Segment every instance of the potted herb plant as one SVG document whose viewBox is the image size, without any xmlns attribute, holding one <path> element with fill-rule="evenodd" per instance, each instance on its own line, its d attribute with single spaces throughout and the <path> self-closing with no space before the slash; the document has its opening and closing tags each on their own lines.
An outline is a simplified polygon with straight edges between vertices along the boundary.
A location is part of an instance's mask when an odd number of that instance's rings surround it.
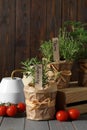
<svg viewBox="0 0 87 130">
<path fill-rule="evenodd" d="M 50 77 L 49 72 L 54 73 L 52 69 L 48 67 L 47 68 L 48 61 L 45 59 L 42 60 L 42 62 L 40 62 L 36 59 L 38 58 L 33 58 L 24 62 L 22 62 L 22 69 L 24 70 L 23 73 L 26 77 L 28 81 L 26 85 L 25 83 L 24 92 L 25 96 L 26 108 L 27 119 L 38 120 L 42 120 L 53 119 L 55 114 L 55 102 L 56 104 L 55 99 L 56 101 L 57 88 L 55 80 L 55 75 L 51 76 Z M 42 75 L 40 75 L 42 78 L 42 86 L 38 86 L 38 88 L 36 88 L 35 83 L 35 72 L 36 74 L 35 66 L 40 65 L 38 64 L 42 64 Z M 30 80 L 31 78 L 33 80 Z M 29 78 L 30 76 L 30 79 Z"/>
<path fill-rule="evenodd" d="M 42 53 L 43 57 L 46 57 L 44 58 L 48 59 L 49 63 L 52 64 L 56 64 L 54 65 L 56 69 L 57 67 L 57 71 L 59 72 L 60 81 L 58 78 L 58 88 L 63 88 L 68 87 L 69 79 L 70 81 L 71 71 L 73 61 L 76 57 L 77 53 L 79 49 L 78 46 L 77 41 L 72 38 L 74 37 L 71 37 L 69 33 L 64 29 L 60 29 L 58 36 L 59 41 L 59 45 L 60 59 L 59 64 L 58 62 L 56 67 L 55 65 L 57 64 L 54 62 L 53 55 L 53 47 L 52 42 L 51 40 L 47 41 L 43 41 L 40 47 L 40 49 Z"/>
<path fill-rule="evenodd" d="M 87 24 L 84 23 L 84 24 L 80 22 L 67 21 L 65 25 L 67 26 L 65 27 L 70 26 L 71 27 L 70 34 L 72 37 L 78 41 L 79 49 L 77 58 L 78 62 L 79 72 L 78 82 L 79 86 L 87 86 L 87 29 L 86 31 L 85 27 Z"/>
<path fill-rule="evenodd" d="M 61 60 L 65 60 L 69 62 L 70 62 L 76 59 L 79 49 L 79 45 L 77 43 L 78 41 L 73 38 L 70 34 L 70 33 L 65 30 L 67 29 L 60 29 L 59 34 L 58 36 L 59 40 L 60 54 Z"/>
<path fill-rule="evenodd" d="M 77 42 L 78 42 L 78 41 L 74 39 L 68 31 L 66 31 L 66 28 L 63 28 L 59 30 L 58 39 L 59 37 L 59 43 L 60 57 L 61 61 L 65 61 L 61 64 L 60 65 L 60 70 L 67 70 L 71 72 L 73 63 L 75 60 L 77 56 L 79 49 Z M 67 75 L 66 77 L 65 75 L 67 83 L 64 85 L 67 86 L 69 85 L 69 83 L 71 75 Z"/>
</svg>

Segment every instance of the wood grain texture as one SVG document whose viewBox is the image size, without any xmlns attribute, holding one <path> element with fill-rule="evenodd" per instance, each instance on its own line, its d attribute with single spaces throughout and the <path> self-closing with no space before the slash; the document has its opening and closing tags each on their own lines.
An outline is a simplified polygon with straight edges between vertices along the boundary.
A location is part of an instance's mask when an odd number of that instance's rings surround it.
<svg viewBox="0 0 87 130">
<path fill-rule="evenodd" d="M 0 117 L 0 127 L 2 122 L 3 121 L 3 117 Z"/>
<path fill-rule="evenodd" d="M 82 121 L 79 120 L 77 121 L 73 121 L 73 125 L 76 130 L 84 130 L 82 129 L 87 130 L 87 120 L 80 120 Z"/>
<path fill-rule="evenodd" d="M 31 30 L 30 36 L 31 48 L 31 57 L 36 57 L 40 58 L 41 56 L 39 49 L 40 48 L 40 44 L 42 40 L 47 40 L 45 39 L 46 35 L 46 0 L 39 0 L 41 1 L 36 0 L 32 0 L 31 3 L 31 15 L 30 20 L 31 18 L 30 29 L 31 27 L 30 31 Z"/>
<path fill-rule="evenodd" d="M 20 66 L 21 61 L 23 61 L 30 57 L 31 54 L 30 53 L 31 46 L 30 41 L 30 0 L 24 0 L 26 1 L 21 0 L 17 0 L 16 3 L 16 37 L 15 52 L 15 68 L 20 68 L 21 64 Z"/>
<path fill-rule="evenodd" d="M 13 69 L 16 69 L 21 67 L 21 66 L 20 62 L 25 60 L 28 58 L 35 57 L 37 56 L 40 60 L 41 58 L 41 54 L 39 50 L 40 44 L 41 44 L 41 40 L 47 40 L 52 38 L 53 37 L 57 36 L 59 29 L 63 25 L 64 21 L 74 20 L 75 21 L 81 21 L 86 23 L 87 21 L 87 14 L 86 16 L 87 8 L 87 0 L 39 0 L 41 1 L 35 0 L 8 0 L 0 0 L 0 79 L 6 76 L 10 76 Z M 71 80 L 76 80 L 78 79 L 77 70 L 78 66 L 75 64 L 73 67 L 72 75 Z"/>
<path fill-rule="evenodd" d="M 61 102 L 66 104 L 78 102 L 82 101 L 86 101 L 87 99 L 87 88 L 85 87 L 77 87 L 73 88 L 69 88 L 63 89 L 58 90 L 58 92 L 57 97 L 58 95 L 57 99 L 58 101 L 61 100 Z"/>
<path fill-rule="evenodd" d="M 49 39 L 53 37 L 55 37 L 55 33 L 56 21 L 55 13 L 56 1 L 52 0 L 48 0 L 46 4 L 47 8 L 47 39 Z"/>
<path fill-rule="evenodd" d="M 73 106 L 73 105 L 70 107 L 66 107 L 66 111 L 67 110 L 71 108 L 75 108 L 79 110 L 81 114 L 87 113 L 87 102 L 86 104 L 82 104 Z"/>
<path fill-rule="evenodd" d="M 2 123 L 0 127 L 0 130 L 24 130 L 24 118 L 13 118 L 8 117 L 4 118 Z"/>
<path fill-rule="evenodd" d="M 64 21 L 68 21 L 72 20 L 76 21 L 77 15 L 77 3 L 78 5 L 77 0 L 65 0 L 67 1 L 63 0 L 62 3 L 62 25 Z"/>
<path fill-rule="evenodd" d="M 0 76 L 0 78 L 6 76 L 10 76 L 11 72 L 14 68 L 14 50 L 15 44 L 14 46 L 15 42 L 15 0 L 9 1 L 9 2 L 4 0 L 0 0 L 0 74 L 3 74 L 1 75 Z"/>
<path fill-rule="evenodd" d="M 58 35 L 58 30 L 61 26 L 61 0 L 54 0 L 56 1 L 52 0 L 48 0 L 47 3 L 47 39 L 51 39 L 51 38 L 59 36 Z"/>
<path fill-rule="evenodd" d="M 77 13 L 78 11 L 77 20 L 82 22 L 87 23 L 87 13 L 86 15 L 87 9 L 87 1 L 85 0 L 81 1 L 83 0 L 78 0 L 78 4 L 77 9 L 78 9 Z"/>
<path fill-rule="evenodd" d="M 57 120 L 42 121 L 38 121 L 30 120 L 26 119 L 26 117 L 6 117 L 2 118 L 1 116 L 0 121 L 1 121 L 0 126 L 0 130 L 84 130 L 82 129 L 87 130 L 87 114 L 82 114 L 79 118 L 78 120 L 71 121 L 61 122 Z"/>
<path fill-rule="evenodd" d="M 59 91 L 58 89 L 57 98 L 56 105 L 57 103 L 56 108 L 58 110 L 64 109 L 77 108 L 80 112 L 81 113 L 87 113 L 87 87 L 74 87 L 72 88 L 61 89 Z"/>
<path fill-rule="evenodd" d="M 48 121 L 39 121 L 27 120 L 26 118 L 25 126 L 25 130 L 49 130 Z"/>
<path fill-rule="evenodd" d="M 50 130 L 74 130 L 74 129 L 71 122 L 60 122 L 56 120 L 52 120 L 54 121 L 49 121 L 49 124 Z"/>
<path fill-rule="evenodd" d="M 79 120 L 87 120 L 87 113 L 85 114 L 81 114 L 79 118 Z"/>
<path fill-rule="evenodd" d="M 67 104 L 70 103 L 82 101 L 86 101 L 87 99 L 87 87 L 78 87 L 74 88 L 68 88 L 62 91 L 65 93 L 66 97 L 66 102 Z"/>
</svg>

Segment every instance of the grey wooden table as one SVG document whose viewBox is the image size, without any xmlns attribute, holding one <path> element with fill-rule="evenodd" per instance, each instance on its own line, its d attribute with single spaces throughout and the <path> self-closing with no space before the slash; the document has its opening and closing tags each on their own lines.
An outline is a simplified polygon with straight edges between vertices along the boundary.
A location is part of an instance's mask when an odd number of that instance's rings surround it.
<svg viewBox="0 0 87 130">
<path fill-rule="evenodd" d="M 60 122 L 56 120 L 44 121 L 34 121 L 26 119 L 27 118 L 23 116 L 21 117 L 9 118 L 11 117 L 0 117 L 0 130 L 87 130 L 87 114 L 83 115 L 77 120 L 75 121 L 70 122 L 72 121 L 64 122 Z"/>
</svg>

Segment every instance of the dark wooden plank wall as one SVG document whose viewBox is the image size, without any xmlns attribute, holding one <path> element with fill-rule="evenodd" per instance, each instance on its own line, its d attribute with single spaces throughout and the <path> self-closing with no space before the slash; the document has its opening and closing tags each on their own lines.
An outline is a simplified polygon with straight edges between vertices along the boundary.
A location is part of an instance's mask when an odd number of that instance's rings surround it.
<svg viewBox="0 0 87 130">
<path fill-rule="evenodd" d="M 8 76 L 10 72 L 14 69 L 15 61 L 14 57 L 15 55 L 15 45 L 16 41 L 14 40 L 16 40 L 15 35 L 15 30 L 16 26 L 15 19 L 16 18 L 15 11 L 15 0 L 7 1 L 9 0 L 0 0 L 0 79 L 3 76 Z"/>
<path fill-rule="evenodd" d="M 39 49 L 40 44 L 41 40 L 47 40 L 57 35 L 59 27 L 61 27 L 64 22 L 64 21 L 71 20 L 86 22 L 87 22 L 87 13 L 86 15 L 87 9 L 87 0 L 40 0 L 41 1 L 35 0 L 0 0 L 0 79 L 6 76 L 10 76 L 12 70 L 16 69 L 21 67 L 21 66 L 20 62 L 25 60 L 29 58 L 37 56 L 39 58 L 41 58 L 41 55 L 38 49 Z M 76 80 L 76 78 L 75 74 L 73 74 L 75 78 Z"/>
</svg>

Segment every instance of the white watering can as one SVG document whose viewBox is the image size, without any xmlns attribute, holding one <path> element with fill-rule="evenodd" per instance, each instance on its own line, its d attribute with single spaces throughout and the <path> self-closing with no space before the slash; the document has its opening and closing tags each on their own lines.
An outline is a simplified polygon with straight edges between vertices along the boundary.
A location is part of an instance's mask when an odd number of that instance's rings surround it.
<svg viewBox="0 0 87 130">
<path fill-rule="evenodd" d="M 6 77 L 2 78 L 0 85 L 0 103 L 9 103 L 7 102 L 16 104 L 20 102 L 24 102 L 24 94 L 23 90 L 24 86 L 21 78 L 17 77 L 13 77 L 13 74 L 17 71 L 21 71 L 19 70 L 14 70 L 11 75 L 11 77 Z"/>
</svg>

